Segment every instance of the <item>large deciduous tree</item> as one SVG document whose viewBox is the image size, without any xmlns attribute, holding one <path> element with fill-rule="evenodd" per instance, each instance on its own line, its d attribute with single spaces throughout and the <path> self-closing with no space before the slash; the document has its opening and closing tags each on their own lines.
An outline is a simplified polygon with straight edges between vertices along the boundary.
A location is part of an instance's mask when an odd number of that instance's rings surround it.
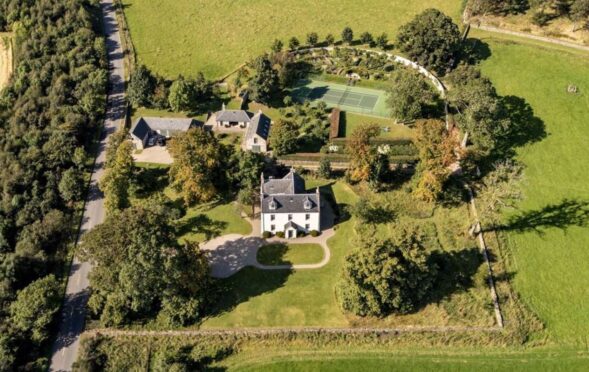
<svg viewBox="0 0 589 372">
<path fill-rule="evenodd" d="M 402 122 L 407 122 L 424 117 L 427 107 L 434 104 L 435 95 L 430 85 L 418 73 L 405 70 L 397 70 L 392 77 L 392 83 L 388 91 L 387 103 L 390 108 L 393 117 Z"/>
<path fill-rule="evenodd" d="M 298 139 L 297 136 L 297 127 L 292 121 L 280 119 L 274 123 L 271 130 L 269 143 L 275 155 L 279 156 L 291 153 L 296 151 Z"/>
<path fill-rule="evenodd" d="M 165 207 L 149 203 L 144 206 L 131 207 L 114 215 L 108 216 L 105 222 L 87 233 L 79 249 L 80 257 L 92 263 L 93 269 L 90 275 L 90 283 L 93 290 L 88 304 L 93 314 L 99 317 L 103 326 L 120 326 L 133 319 L 154 317 L 157 313 L 161 319 L 169 324 L 182 325 L 196 321 L 203 313 L 204 295 L 209 284 L 208 267 L 205 259 L 195 244 L 178 245 L 173 227 L 171 223 L 172 216 Z"/>
<path fill-rule="evenodd" d="M 447 131 L 444 122 L 437 120 L 427 120 L 418 122 L 416 126 L 416 139 L 415 143 L 419 151 L 420 163 L 419 162 L 417 173 L 420 177 L 414 192 L 415 196 L 424 201 L 432 202 L 436 200 L 441 193 L 444 183 L 450 175 L 450 166 L 457 161 L 456 153 L 458 144 L 454 137 Z"/>
<path fill-rule="evenodd" d="M 273 67 L 271 62 L 267 56 L 259 56 L 254 62 L 253 68 L 254 66 L 255 73 L 252 79 L 250 80 L 249 85 L 251 93 L 251 99 L 257 102 L 267 104 L 271 100 L 276 97 L 279 91 L 279 79 L 278 72 Z"/>
<path fill-rule="evenodd" d="M 128 86 L 127 95 L 130 103 L 135 106 L 149 106 L 152 102 L 152 97 L 154 93 L 157 81 L 151 73 L 144 65 L 141 65 L 135 69 L 131 75 Z"/>
<path fill-rule="evenodd" d="M 406 25 L 402 26 L 397 37 L 397 44 L 400 50 L 408 55 L 410 59 L 439 74 L 443 75 L 455 66 L 459 58 L 461 47 L 461 35 L 458 26 L 453 23 L 452 19 L 436 9 L 427 9 Z"/>
<path fill-rule="evenodd" d="M 361 316 L 384 316 L 394 313 L 405 314 L 413 311 L 424 300 L 432 286 L 437 274 L 437 267 L 429 262 L 424 236 L 416 226 L 398 224 L 395 228 L 397 232 L 393 239 L 384 241 L 373 238 L 368 238 L 346 258 L 339 282 L 336 287 L 337 298 L 343 310 Z"/>
<path fill-rule="evenodd" d="M 380 127 L 375 124 L 363 124 L 356 128 L 353 132 L 347 145 L 347 151 L 350 156 L 350 166 L 347 171 L 347 175 L 352 182 L 368 181 L 370 179 L 371 175 L 372 166 L 378 156 L 376 148 L 370 144 L 372 139 L 380 134 Z"/>
<path fill-rule="evenodd" d="M 218 185 L 223 173 L 222 164 L 222 158 L 224 154 L 223 145 L 219 143 L 214 134 L 201 128 L 193 128 L 169 141 L 168 147 L 174 161 L 170 169 L 171 184 L 174 189 L 179 191 L 186 205 L 209 201 L 216 197 L 218 192 Z"/>
<path fill-rule="evenodd" d="M 463 132 L 468 134 L 468 138 L 473 145 L 472 152 L 477 156 L 486 156 L 495 148 L 498 137 L 509 125 L 509 120 L 494 87 L 489 79 L 481 76 L 480 71 L 471 66 L 461 65 L 447 78 L 451 88 L 448 93 L 448 101 L 459 111 L 456 117 L 458 125 Z"/>
<path fill-rule="evenodd" d="M 132 154 L 133 146 L 129 141 L 124 141 L 118 147 L 116 151 L 116 155 L 114 159 L 106 170 L 104 175 L 100 182 L 100 189 L 105 193 L 105 206 L 108 212 L 111 213 L 129 206 L 129 190 L 131 178 L 133 174 L 134 164 L 134 160 Z"/>
</svg>

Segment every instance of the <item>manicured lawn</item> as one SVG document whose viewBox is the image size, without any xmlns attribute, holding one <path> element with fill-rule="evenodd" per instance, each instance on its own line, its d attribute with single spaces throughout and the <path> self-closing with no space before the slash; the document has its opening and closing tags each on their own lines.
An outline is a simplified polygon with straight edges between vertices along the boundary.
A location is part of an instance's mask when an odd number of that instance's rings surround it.
<svg viewBox="0 0 589 372">
<path fill-rule="evenodd" d="M 413 130 L 407 126 L 398 124 L 392 119 L 383 118 L 370 116 L 366 116 L 349 112 L 342 113 L 340 125 L 340 137 L 349 137 L 357 127 L 363 124 L 376 124 L 382 128 L 381 137 L 388 138 L 413 138 Z"/>
<path fill-rule="evenodd" d="M 232 202 L 223 200 L 189 208 L 184 216 L 179 221 L 181 235 L 179 237 L 180 242 L 187 240 L 201 242 L 220 236 L 228 234 L 234 234 L 249 235 L 252 230 L 251 225 L 245 220 L 240 215 L 236 205 Z"/>
<path fill-rule="evenodd" d="M 513 256 L 514 285 L 525 301 L 544 321 L 549 335 L 560 343 L 586 345 L 589 328 L 589 230 L 587 226 L 589 195 L 589 124 L 589 60 L 586 56 L 564 52 L 562 48 L 538 47 L 536 43 L 532 45 L 518 44 L 482 33 L 477 33 L 490 47 L 491 57 L 482 64 L 483 72 L 490 77 L 501 95 L 512 95 L 524 99 L 531 107 L 535 116 L 544 123 L 546 138 L 520 147 L 517 158 L 526 165 L 525 200 L 519 205 L 520 211 L 509 214 L 522 217 L 523 224 L 515 225 L 508 235 L 508 244 Z M 577 85 L 579 94 L 567 94 L 568 84 Z M 533 134 L 532 130 L 523 133 Z"/>
<path fill-rule="evenodd" d="M 300 264 L 312 264 L 320 262 L 323 257 L 323 249 L 320 245 L 314 244 L 283 244 L 277 243 L 264 246 L 259 249 L 257 255 L 258 262 L 267 265 Z"/>
<path fill-rule="evenodd" d="M 401 316 L 390 316 L 383 319 L 373 318 L 360 318 L 343 314 L 336 300 L 334 289 L 339 277 L 345 257 L 355 246 L 355 218 L 349 218 L 346 211 L 358 201 L 358 195 L 347 185 L 340 181 L 329 181 L 310 178 L 307 183 L 308 190 L 320 185 L 327 200 L 329 194 L 333 195 L 343 216 L 342 221 L 336 228 L 336 235 L 327 242 L 332 254 L 330 262 L 324 267 L 316 270 L 292 270 L 266 271 L 248 267 L 229 278 L 221 281 L 221 287 L 225 290 L 212 314 L 202 323 L 202 328 L 251 327 L 301 327 L 305 326 L 338 327 L 352 326 L 363 327 L 390 327 L 410 325 L 464 325 L 493 326 L 493 319 L 489 309 L 490 297 L 486 281 L 486 273 L 481 257 L 472 240 L 467 237 L 468 215 L 465 207 L 433 209 L 429 206 L 411 206 L 418 211 L 413 217 L 403 217 L 419 219 L 426 229 L 428 236 L 437 237 L 443 251 L 438 256 L 447 271 L 440 279 L 431 300 L 416 312 Z M 411 202 L 406 194 L 400 191 L 381 196 L 380 204 L 397 203 L 399 208 L 407 209 Z M 383 237 L 395 226 L 383 222 L 375 233 Z M 284 261 L 295 262 L 295 257 L 291 256 Z M 294 255 L 299 247 L 294 247 L 290 250 Z"/>
<path fill-rule="evenodd" d="M 353 0 L 325 0 L 321 1 L 305 0 L 173 0 L 123 0 L 126 16 L 139 61 L 158 73 L 174 79 L 180 74 L 192 76 L 201 71 L 210 78 L 218 78 L 250 59 L 268 50 L 276 37 L 286 42 L 293 35 L 304 41 L 307 33 L 318 32 L 322 40 L 327 33 L 333 33 L 339 40 L 342 29 L 348 25 L 353 28 L 357 37 L 366 30 L 376 35 L 386 31 L 392 40 L 400 25 L 410 20 L 416 14 L 430 7 L 441 9 L 456 20 L 460 19 L 461 0 L 399 1 L 375 0 L 368 2 Z"/>
</svg>

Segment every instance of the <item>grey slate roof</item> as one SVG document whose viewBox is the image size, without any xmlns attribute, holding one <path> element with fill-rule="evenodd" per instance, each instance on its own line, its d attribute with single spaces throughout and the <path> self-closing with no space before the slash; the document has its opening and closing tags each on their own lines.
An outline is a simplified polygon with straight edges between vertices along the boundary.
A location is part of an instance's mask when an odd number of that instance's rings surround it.
<svg viewBox="0 0 589 372">
<path fill-rule="evenodd" d="M 245 122 L 249 123 L 252 120 L 250 116 L 246 111 L 242 110 L 223 110 L 216 113 L 216 120 L 219 122 Z"/>
<path fill-rule="evenodd" d="M 292 171 L 282 179 L 270 179 L 264 182 L 263 186 L 263 190 L 264 194 L 296 194 L 305 192 L 305 184 L 304 179 L 297 174 L 293 171 Z"/>
<path fill-rule="evenodd" d="M 285 224 L 284 228 L 287 229 L 293 228 L 291 229 L 297 229 L 298 231 L 298 225 L 291 221 L 289 221 Z"/>
<path fill-rule="evenodd" d="M 265 196 L 262 200 L 262 213 L 319 213 L 319 202 L 317 194 L 293 194 L 291 195 L 279 195 Z M 277 209 L 269 209 L 269 202 L 273 199 L 277 202 Z M 307 198 L 311 201 L 311 209 L 304 209 L 304 203 Z"/>
<path fill-rule="evenodd" d="M 262 208 L 262 213 L 318 213 L 320 208 L 320 202 L 318 193 L 305 194 L 305 184 L 304 179 L 297 174 L 293 169 L 288 175 L 281 179 L 269 179 L 264 181 L 262 189 L 263 194 L 261 202 Z M 270 201 L 276 202 L 276 209 L 270 209 Z M 305 210 L 305 201 L 311 202 L 311 208 Z"/>
<path fill-rule="evenodd" d="M 189 131 L 187 130 L 196 124 L 193 119 L 185 118 L 170 118 L 148 117 L 140 117 L 131 129 L 131 134 L 141 139 L 145 138 L 145 135 L 152 131 L 156 131 L 165 136 L 170 136 L 176 133 Z"/>
<path fill-rule="evenodd" d="M 251 123 L 248 127 L 246 134 L 246 139 L 248 140 L 252 138 L 255 134 L 259 136 L 265 140 L 267 140 L 269 133 L 271 124 L 271 120 L 265 115 L 260 111 L 251 119 Z"/>
</svg>

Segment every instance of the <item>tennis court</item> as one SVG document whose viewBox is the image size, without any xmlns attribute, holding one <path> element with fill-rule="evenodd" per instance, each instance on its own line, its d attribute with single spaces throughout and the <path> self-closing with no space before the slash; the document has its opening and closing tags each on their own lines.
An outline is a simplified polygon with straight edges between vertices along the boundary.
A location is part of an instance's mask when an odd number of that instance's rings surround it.
<svg viewBox="0 0 589 372">
<path fill-rule="evenodd" d="M 323 101 L 330 107 L 337 107 L 343 110 L 386 117 L 389 117 L 389 111 L 386 107 L 386 93 L 383 91 L 349 85 L 345 85 L 322 81 L 305 79 L 299 82 L 292 92 L 293 99 L 299 102 L 312 101 L 310 102 Z"/>
</svg>

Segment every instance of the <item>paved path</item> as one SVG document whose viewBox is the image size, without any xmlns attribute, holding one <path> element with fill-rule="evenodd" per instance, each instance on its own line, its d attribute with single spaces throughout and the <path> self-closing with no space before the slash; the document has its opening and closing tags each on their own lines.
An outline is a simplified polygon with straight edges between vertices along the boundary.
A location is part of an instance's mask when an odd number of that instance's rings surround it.
<svg viewBox="0 0 589 372">
<path fill-rule="evenodd" d="M 491 26 L 479 25 L 473 22 L 470 27 L 485 31 L 504 34 L 543 42 L 555 44 L 567 47 L 585 51 L 589 52 L 589 46 L 582 45 L 577 43 L 569 42 L 553 38 L 541 36 L 523 32 L 513 31 Z"/>
<path fill-rule="evenodd" d="M 78 241 L 86 231 L 103 222 L 105 215 L 103 196 L 98 187 L 98 182 L 104 171 L 105 152 L 108 136 L 113 133 L 122 122 L 125 110 L 124 98 L 124 71 L 123 56 L 113 0 L 101 0 L 104 27 L 107 39 L 106 43 L 110 65 L 110 85 L 109 89 L 107 113 L 92 176 Z M 91 268 L 89 263 L 74 259 L 69 275 L 64 302 L 62 308 L 58 334 L 53 346 L 50 371 L 70 371 L 76 358 L 79 345 L 79 337 L 84 329 L 86 305 L 89 295 L 89 289 L 88 274 Z"/>
<path fill-rule="evenodd" d="M 323 218 L 329 221 L 323 221 L 321 225 L 329 227 L 317 237 L 308 236 L 295 239 L 286 239 L 276 238 L 264 239 L 258 235 L 260 228 L 258 219 L 253 220 L 247 219 L 252 225 L 252 234 L 246 236 L 238 234 L 228 234 L 205 242 L 201 247 L 207 257 L 211 271 L 211 276 L 218 278 L 226 278 L 233 275 L 246 266 L 252 266 L 264 270 L 300 270 L 319 269 L 328 264 L 331 258 L 331 252 L 327 244 L 328 239 L 335 235 L 335 231 L 333 227 L 333 213 L 329 207 L 324 207 Z M 319 244 L 324 251 L 323 258 L 319 263 L 310 264 L 263 265 L 257 261 L 257 253 L 260 247 L 273 243 L 298 244 Z"/>
</svg>

